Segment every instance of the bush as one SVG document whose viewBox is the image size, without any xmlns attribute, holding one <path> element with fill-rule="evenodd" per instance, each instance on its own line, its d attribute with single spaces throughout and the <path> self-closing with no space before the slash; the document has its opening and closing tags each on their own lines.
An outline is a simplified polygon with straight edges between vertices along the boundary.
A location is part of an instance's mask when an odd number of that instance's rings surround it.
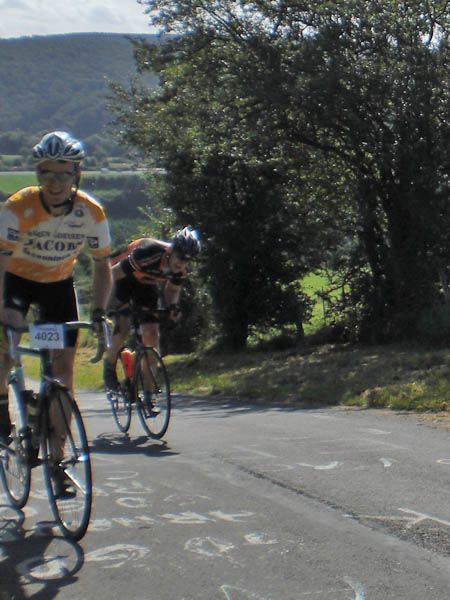
<svg viewBox="0 0 450 600">
<path fill-rule="evenodd" d="M 440 304 L 425 310 L 421 315 L 417 324 L 417 332 L 420 340 L 426 343 L 441 344 L 446 344 L 450 339 L 450 307 L 444 304 Z"/>
</svg>

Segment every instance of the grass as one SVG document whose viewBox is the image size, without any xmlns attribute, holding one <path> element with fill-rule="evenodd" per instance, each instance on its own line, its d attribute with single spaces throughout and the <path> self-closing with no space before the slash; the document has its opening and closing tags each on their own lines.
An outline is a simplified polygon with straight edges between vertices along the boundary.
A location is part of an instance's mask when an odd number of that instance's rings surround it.
<svg viewBox="0 0 450 600">
<path fill-rule="evenodd" d="M 16 172 L 12 171 L 10 172 L 0 172 L 0 191 L 7 195 L 11 194 L 24 187 L 37 184 L 36 179 L 35 171 L 28 171 Z M 117 177 L 121 173 L 118 171 L 110 171 L 106 172 L 100 171 L 84 171 L 85 176 L 100 176 L 103 178 Z M 115 190 L 104 190 L 97 189 L 94 194 L 100 195 L 104 193 L 105 195 L 110 194 Z"/>
<path fill-rule="evenodd" d="M 174 355 L 165 357 L 175 392 L 207 396 L 220 395 L 267 405 L 306 406 L 340 405 L 437 412 L 450 410 L 450 349 L 427 350 L 418 348 L 412 349 L 402 346 L 373 347 L 329 346 L 306 346 L 275 352 L 263 352 L 253 351 L 230 355 Z M 102 362 L 93 365 L 88 362 L 94 351 L 87 347 L 81 347 L 77 355 L 76 372 L 76 388 L 100 390 L 102 386 Z M 35 359 L 26 358 L 26 372 L 29 377 L 38 378 L 38 365 Z"/>
<path fill-rule="evenodd" d="M 0 191 L 6 194 L 11 194 L 20 189 L 32 185 L 36 185 L 36 177 L 34 171 L 28 172 L 5 172 L 0 174 Z"/>
<path fill-rule="evenodd" d="M 310 347 L 306 345 L 292 350 L 268 353 L 252 352 L 229 356 L 173 356 L 166 359 L 170 369 L 174 388 L 181 392 L 206 395 L 217 394 L 264 404 L 291 406 L 307 406 L 340 405 L 437 412 L 450 410 L 450 350 L 409 349 L 402 346 L 364 348 L 348 346 L 330 346 Z"/>
<path fill-rule="evenodd" d="M 231 354 L 206 354 L 172 355 L 165 357 L 174 392 L 205 396 L 219 395 L 257 404 L 289 407 L 339 405 L 382 408 L 434 413 L 450 411 L 450 349 L 411 348 L 401 345 L 362 347 L 347 345 L 311 345 L 306 342 L 290 350 L 269 351 L 254 350 Z M 88 359 L 95 353 L 83 340 L 76 356 L 75 381 L 78 389 L 102 390 L 102 362 L 92 365 Z M 38 380 L 39 367 L 37 359 L 25 358 L 26 375 Z"/>
</svg>

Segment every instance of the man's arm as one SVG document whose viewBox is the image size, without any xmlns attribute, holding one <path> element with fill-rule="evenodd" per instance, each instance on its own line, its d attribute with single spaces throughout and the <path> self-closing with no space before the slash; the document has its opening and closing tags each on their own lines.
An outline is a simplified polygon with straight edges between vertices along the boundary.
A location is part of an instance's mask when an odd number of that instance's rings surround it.
<svg viewBox="0 0 450 600">
<path fill-rule="evenodd" d="M 5 273 L 10 257 L 5 254 L 0 254 L 0 322 L 5 322 L 4 305 L 4 287 Z"/>
<path fill-rule="evenodd" d="M 93 296 L 92 309 L 101 309 L 106 310 L 106 309 L 112 288 L 112 278 L 111 267 L 109 257 L 107 257 L 100 259 L 95 259 L 94 262 Z"/>
<path fill-rule="evenodd" d="M 181 285 L 174 285 L 171 281 L 167 281 L 164 292 L 165 300 L 166 304 L 169 305 L 178 303 L 180 296 L 181 289 Z"/>
<path fill-rule="evenodd" d="M 4 253 L 0 254 L 0 323 L 6 324 L 17 327 L 23 324 L 23 320 L 19 311 L 5 307 L 4 305 L 5 273 L 7 269 L 10 258 L 9 254 Z"/>
<path fill-rule="evenodd" d="M 112 268 L 112 277 L 114 282 L 118 280 L 122 279 L 126 276 L 121 266 L 121 263 L 116 263 Z"/>
<path fill-rule="evenodd" d="M 164 293 L 164 297 L 166 305 L 177 305 L 179 301 L 180 297 L 181 291 L 182 286 L 173 284 L 170 280 L 165 284 Z M 169 318 L 172 322 L 178 322 L 182 316 L 181 312 L 177 309 L 170 311 Z"/>
</svg>

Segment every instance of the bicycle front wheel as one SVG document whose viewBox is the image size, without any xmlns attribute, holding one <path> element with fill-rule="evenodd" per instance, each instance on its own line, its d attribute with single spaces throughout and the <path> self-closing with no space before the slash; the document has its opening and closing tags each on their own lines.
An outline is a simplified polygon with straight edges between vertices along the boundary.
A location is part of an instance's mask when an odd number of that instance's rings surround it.
<svg viewBox="0 0 450 600">
<path fill-rule="evenodd" d="M 130 427 L 131 417 L 131 381 L 127 374 L 127 369 L 124 363 L 122 352 L 120 352 L 117 362 L 117 376 L 119 383 L 119 388 L 116 390 L 107 390 L 107 399 L 109 400 L 113 414 L 114 419 L 120 431 L 126 433 Z"/>
<path fill-rule="evenodd" d="M 31 481 L 31 468 L 29 460 L 30 452 L 31 438 L 29 430 L 27 426 L 26 411 L 25 407 L 20 396 L 20 391 L 15 383 L 10 383 L 9 388 L 9 410 L 12 427 L 11 432 L 11 442 L 8 447 L 0 447 L 0 473 L 5 492 L 10 504 L 20 509 L 24 507 L 29 497 Z"/>
<path fill-rule="evenodd" d="M 135 364 L 133 383 L 133 390 L 138 414 L 142 427 L 149 437 L 158 439 L 162 438 L 168 429 L 171 411 L 171 397 L 169 380 L 167 372 L 161 356 L 154 348 L 147 347 L 138 354 Z"/>
<path fill-rule="evenodd" d="M 46 396 L 46 415 L 42 445 L 42 451 L 44 471 L 49 501 L 55 518 L 63 534 L 67 537 L 76 541 L 82 538 L 86 532 L 89 523 L 92 505 L 92 476 L 89 450 L 86 433 L 81 415 L 77 405 L 66 388 L 62 386 L 53 384 L 49 386 Z"/>
</svg>

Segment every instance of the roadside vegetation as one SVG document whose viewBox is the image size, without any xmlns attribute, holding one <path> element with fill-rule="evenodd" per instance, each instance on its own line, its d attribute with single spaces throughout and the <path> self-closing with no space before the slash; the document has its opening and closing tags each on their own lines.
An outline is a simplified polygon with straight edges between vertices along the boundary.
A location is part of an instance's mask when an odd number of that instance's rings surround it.
<svg viewBox="0 0 450 600">
<path fill-rule="evenodd" d="M 110 219 L 115 245 L 144 234 L 166 239 L 177 227 L 190 224 L 198 229 L 205 246 L 182 299 L 183 325 L 164 346 L 173 374 L 175 388 L 189 393 L 220 394 L 263 402 L 313 405 L 332 403 L 434 411 L 447 410 L 448 344 L 450 337 L 450 156 L 449 151 L 450 71 L 450 14 L 445 1 L 411 3 L 388 0 L 383 3 L 348 0 L 285 8 L 284 3 L 248 3 L 244 12 L 237 3 L 224 0 L 200 5 L 173 0 L 142 0 L 152 25 L 165 33 L 162 44 L 150 39 L 131 40 L 135 77 L 113 80 L 103 107 L 113 114 L 115 140 L 91 128 L 86 114 L 75 131 L 88 142 L 89 156 L 84 167 L 101 171 L 84 175 L 83 186 L 103 200 Z M 30 143 L 15 131 L 0 135 L 0 152 L 10 155 L 1 162 L 11 169 L 29 168 L 31 161 L 19 163 Z M 83 253 L 76 272 L 82 307 L 89 307 L 92 261 Z M 139 156 L 139 175 L 102 173 L 107 169 L 124 169 L 124 159 Z M 91 383 L 78 382 L 81 387 L 100 385 L 100 374 L 89 365 L 78 372 L 92 374 Z M 12 102 L 7 107 L 28 116 Z"/>
<path fill-rule="evenodd" d="M 408 411 L 441 413 L 450 411 L 450 349 L 435 349 L 413 348 L 401 345 L 365 347 L 356 347 L 352 345 L 313 345 L 305 344 L 288 350 L 270 351 L 253 350 L 234 354 L 213 355 L 196 353 L 166 356 L 165 360 L 171 377 L 173 392 L 207 397 L 216 396 L 242 401 L 243 405 L 249 402 L 267 406 L 300 407 L 312 408 L 329 405 L 340 405 Z M 89 359 L 94 353 L 92 347 L 81 347 L 77 355 L 76 384 L 77 389 L 102 390 L 102 364 L 89 364 Z M 38 376 L 37 360 L 26 358 L 26 374 L 35 380 Z"/>
</svg>

